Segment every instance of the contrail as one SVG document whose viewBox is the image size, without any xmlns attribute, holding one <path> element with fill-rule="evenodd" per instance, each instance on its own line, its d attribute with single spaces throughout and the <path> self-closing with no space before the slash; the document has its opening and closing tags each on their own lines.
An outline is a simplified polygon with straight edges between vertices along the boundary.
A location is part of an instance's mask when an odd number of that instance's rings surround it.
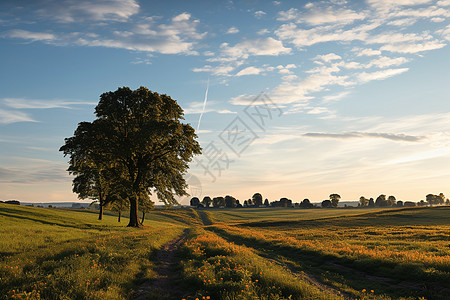
<svg viewBox="0 0 450 300">
<path fill-rule="evenodd" d="M 209 85 L 209 79 L 208 77 L 206 92 L 205 91 L 205 95 L 202 111 L 199 118 L 197 129 L 197 133 L 198 133 L 201 121 L 203 114 L 205 111 L 206 104 L 207 100 Z"/>
</svg>

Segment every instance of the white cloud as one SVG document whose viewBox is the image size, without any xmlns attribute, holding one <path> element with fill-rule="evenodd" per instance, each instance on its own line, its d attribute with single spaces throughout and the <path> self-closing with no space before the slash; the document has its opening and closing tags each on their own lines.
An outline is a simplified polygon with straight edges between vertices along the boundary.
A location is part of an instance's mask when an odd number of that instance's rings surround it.
<svg viewBox="0 0 450 300">
<path fill-rule="evenodd" d="M 278 19 L 280 21 L 294 21 L 298 23 L 306 23 L 313 26 L 321 25 L 326 24 L 347 24 L 352 23 L 357 20 L 362 20 L 366 18 L 366 16 L 363 12 L 359 13 L 349 9 L 337 8 L 332 7 L 328 6 L 324 7 L 319 6 L 309 3 L 313 5 L 306 5 L 307 11 L 301 11 L 295 8 L 292 8 L 287 11 L 280 11 Z"/>
<path fill-rule="evenodd" d="M 269 33 L 271 32 L 267 29 L 262 29 L 258 31 L 257 34 L 260 35 L 264 35 Z"/>
<path fill-rule="evenodd" d="M 279 1 L 273 1 L 272 3 L 276 6 L 280 5 L 282 3 Z"/>
<path fill-rule="evenodd" d="M 217 103 L 218 102 L 212 101 L 208 101 L 208 103 L 207 107 L 203 110 L 203 102 L 191 102 L 187 108 L 184 108 L 184 113 L 187 114 L 193 114 L 208 113 L 213 112 L 221 114 L 236 114 L 236 112 L 231 111 L 227 109 L 218 109 L 214 107 Z"/>
<path fill-rule="evenodd" d="M 353 47 L 352 52 L 356 52 L 356 55 L 359 56 L 374 56 L 381 55 L 382 52 L 380 50 L 367 48 L 354 48 Z"/>
<path fill-rule="evenodd" d="M 417 20 L 413 18 L 403 18 L 394 20 L 388 22 L 387 25 L 396 26 L 410 26 L 414 24 Z"/>
<path fill-rule="evenodd" d="M 37 122 L 32 117 L 25 113 L 24 112 L 7 110 L 0 109 L 0 123 L 3 124 L 8 124 L 20 122 Z"/>
<path fill-rule="evenodd" d="M 358 74 L 358 78 L 360 82 L 364 83 L 375 80 L 383 80 L 385 79 L 405 72 L 408 71 L 408 68 L 402 68 L 398 69 L 388 69 L 369 73 L 365 72 Z"/>
<path fill-rule="evenodd" d="M 434 40 L 432 41 L 426 41 L 422 43 L 406 43 L 388 44 L 381 47 L 380 49 L 385 51 L 403 53 L 417 53 L 425 51 L 436 50 L 444 47 L 448 44 L 442 42 L 438 40 Z"/>
<path fill-rule="evenodd" d="M 55 19 L 60 22 L 64 22 L 68 23 L 75 22 L 79 22 L 84 20 L 103 21 L 118 21 L 122 22 L 127 20 L 131 17 L 139 12 L 140 6 L 135 0 L 100 0 L 94 1 L 80 0 L 76 1 L 64 0 L 50 0 L 41 3 L 40 8 L 36 11 L 39 16 Z"/>
<path fill-rule="evenodd" d="M 282 42 L 274 39 L 270 37 L 266 38 L 262 38 L 251 40 L 247 40 L 239 43 L 234 46 L 229 46 L 229 43 L 224 43 L 220 46 L 222 54 L 222 56 L 234 59 L 242 58 L 246 59 L 251 55 L 265 55 L 276 56 L 282 54 L 287 54 L 291 52 L 291 49 L 283 46 Z"/>
<path fill-rule="evenodd" d="M 194 55 L 199 54 L 193 49 L 199 40 L 206 36 L 206 32 L 200 33 L 197 29 L 199 21 L 191 18 L 190 13 L 181 13 L 171 19 L 168 24 L 156 24 L 154 18 L 146 18 L 145 22 L 141 21 L 124 25 L 128 29 L 120 31 L 114 30 L 110 32 L 104 32 L 102 36 L 97 34 L 77 32 L 73 33 L 61 33 L 57 35 L 49 33 L 33 32 L 18 29 L 7 32 L 4 36 L 34 41 L 41 41 L 45 43 L 57 45 L 73 45 L 97 47 L 118 48 L 136 51 L 153 52 L 168 54 L 181 54 Z"/>
<path fill-rule="evenodd" d="M 450 41 L 450 25 L 449 25 L 445 28 L 437 31 L 438 35 L 439 34 L 444 38 L 449 41 Z"/>
<path fill-rule="evenodd" d="M 32 32 L 24 30 L 16 29 L 8 31 L 5 35 L 8 36 L 6 37 L 24 39 L 34 41 L 52 41 L 57 39 L 57 38 L 54 34 L 42 32 Z"/>
<path fill-rule="evenodd" d="M 235 67 L 228 65 L 223 65 L 212 67 L 214 66 L 208 65 L 206 65 L 200 68 L 195 68 L 191 70 L 194 72 L 209 72 L 213 74 L 214 75 L 222 76 L 226 76 L 230 74 L 235 68 Z"/>
<path fill-rule="evenodd" d="M 411 60 L 404 57 L 391 58 L 389 57 L 383 56 L 369 62 L 365 67 L 369 68 L 373 66 L 380 68 L 384 68 L 392 66 L 397 66 L 408 62 Z"/>
<path fill-rule="evenodd" d="M 398 0 L 392 1 L 394 0 L 367 0 L 366 2 L 373 7 L 377 9 L 384 10 L 389 10 L 394 9 L 400 6 L 412 6 L 426 4 L 431 2 L 431 0 Z"/>
<path fill-rule="evenodd" d="M 328 53 L 330 54 L 322 55 L 318 55 L 312 60 L 321 60 L 325 62 L 329 62 L 334 60 L 338 60 L 342 59 L 342 57 L 334 53 Z"/>
<path fill-rule="evenodd" d="M 266 16 L 266 12 L 259 10 L 260 11 L 256 11 L 254 14 L 256 18 L 260 18 L 264 16 L 265 14 Z"/>
<path fill-rule="evenodd" d="M 6 106 L 17 109 L 42 109 L 63 108 L 70 109 L 78 105 L 96 105 L 96 102 L 75 101 L 59 100 L 42 100 L 19 98 L 3 98 L 2 101 Z"/>
<path fill-rule="evenodd" d="M 239 29 L 237 29 L 237 28 L 233 26 L 234 27 L 230 27 L 227 31 L 226 33 L 229 34 L 234 34 L 239 33 Z"/>
<path fill-rule="evenodd" d="M 450 0 L 440 0 L 442 1 L 438 1 L 437 4 L 441 6 L 450 6 Z"/>
<path fill-rule="evenodd" d="M 239 76 L 252 75 L 257 75 L 264 71 L 264 69 L 254 67 L 250 66 L 252 67 L 248 67 L 244 69 L 243 69 L 236 74 L 235 76 Z"/>
</svg>

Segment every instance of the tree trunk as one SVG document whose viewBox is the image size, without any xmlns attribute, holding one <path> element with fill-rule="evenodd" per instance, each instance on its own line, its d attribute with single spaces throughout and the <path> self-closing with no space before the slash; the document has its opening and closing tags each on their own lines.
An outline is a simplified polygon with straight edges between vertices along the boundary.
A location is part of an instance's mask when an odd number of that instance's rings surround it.
<svg viewBox="0 0 450 300">
<path fill-rule="evenodd" d="M 143 211 L 142 220 L 141 219 L 141 224 L 143 224 L 145 219 L 145 211 Z"/>
<path fill-rule="evenodd" d="M 118 222 L 122 221 L 121 220 L 121 212 L 119 209 L 118 216 Z"/>
<path fill-rule="evenodd" d="M 136 196 L 132 197 L 130 197 L 130 220 L 128 225 L 126 226 L 131 227 L 140 227 L 142 226 L 139 221 L 138 214 L 138 197 Z"/>
<path fill-rule="evenodd" d="M 103 214 L 103 207 L 102 203 L 100 203 L 99 208 L 99 215 L 98 220 L 102 220 Z"/>
</svg>

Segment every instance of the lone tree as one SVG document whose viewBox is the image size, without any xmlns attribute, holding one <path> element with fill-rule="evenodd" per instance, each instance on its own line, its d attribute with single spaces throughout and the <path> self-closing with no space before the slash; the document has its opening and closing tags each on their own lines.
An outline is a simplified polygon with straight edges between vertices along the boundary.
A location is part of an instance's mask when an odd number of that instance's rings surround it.
<svg viewBox="0 0 450 300">
<path fill-rule="evenodd" d="M 130 220 L 128 226 L 133 227 L 141 227 L 138 216 L 138 205 L 140 198 L 145 201 L 151 190 L 155 192 L 159 199 L 167 205 L 176 204 L 175 195 L 182 196 L 187 195 L 186 190 L 187 185 L 183 176 L 193 155 L 201 153 L 201 148 L 197 141 L 194 129 L 188 124 L 182 123 L 183 117 L 183 110 L 171 97 L 151 91 L 144 87 L 134 90 L 124 87 L 112 92 L 101 94 L 99 103 L 95 109 L 97 119 L 91 123 L 85 122 L 94 125 L 96 142 L 83 143 L 83 138 L 79 139 L 74 143 L 72 138 L 68 138 L 60 150 L 66 155 L 70 155 L 69 171 L 79 176 L 85 174 L 84 169 L 78 166 L 86 164 L 98 171 L 108 170 L 107 182 L 120 182 L 128 192 L 127 196 L 130 206 Z M 75 132 L 74 139 L 78 135 L 90 137 L 89 132 L 80 131 L 81 122 Z M 89 180 L 84 183 L 88 188 L 94 186 L 93 181 Z"/>
<path fill-rule="evenodd" d="M 340 199 L 341 199 L 341 196 L 338 194 L 330 194 L 329 197 L 333 207 L 337 207 Z"/>
</svg>

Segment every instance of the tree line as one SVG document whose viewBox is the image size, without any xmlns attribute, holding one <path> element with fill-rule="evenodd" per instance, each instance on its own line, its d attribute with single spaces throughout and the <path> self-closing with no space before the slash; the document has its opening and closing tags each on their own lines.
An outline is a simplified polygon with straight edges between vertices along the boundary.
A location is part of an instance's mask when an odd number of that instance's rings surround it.
<svg viewBox="0 0 450 300">
<path fill-rule="evenodd" d="M 319 208 L 319 206 L 311 203 L 309 199 L 305 199 L 298 203 L 293 203 L 291 199 L 286 198 L 282 198 L 278 201 L 270 201 L 266 198 L 263 202 L 261 193 L 255 193 L 252 197 L 242 203 L 237 199 L 232 196 L 218 197 L 213 198 L 206 196 L 201 200 L 197 197 L 193 197 L 190 201 L 190 206 L 201 208 L 230 208 L 265 207 L 308 208 Z M 450 205 L 450 200 L 445 198 L 444 194 L 440 193 L 439 195 L 430 194 L 426 195 L 426 201 L 422 200 L 418 202 L 397 200 L 395 196 L 388 196 L 381 194 L 375 200 L 372 198 L 368 198 L 361 196 L 359 200 L 358 207 L 362 208 L 379 207 L 405 207 L 441 205 L 443 204 Z M 341 197 L 339 194 L 334 193 L 329 195 L 329 199 L 323 200 L 320 205 L 321 208 L 337 208 Z"/>
</svg>

